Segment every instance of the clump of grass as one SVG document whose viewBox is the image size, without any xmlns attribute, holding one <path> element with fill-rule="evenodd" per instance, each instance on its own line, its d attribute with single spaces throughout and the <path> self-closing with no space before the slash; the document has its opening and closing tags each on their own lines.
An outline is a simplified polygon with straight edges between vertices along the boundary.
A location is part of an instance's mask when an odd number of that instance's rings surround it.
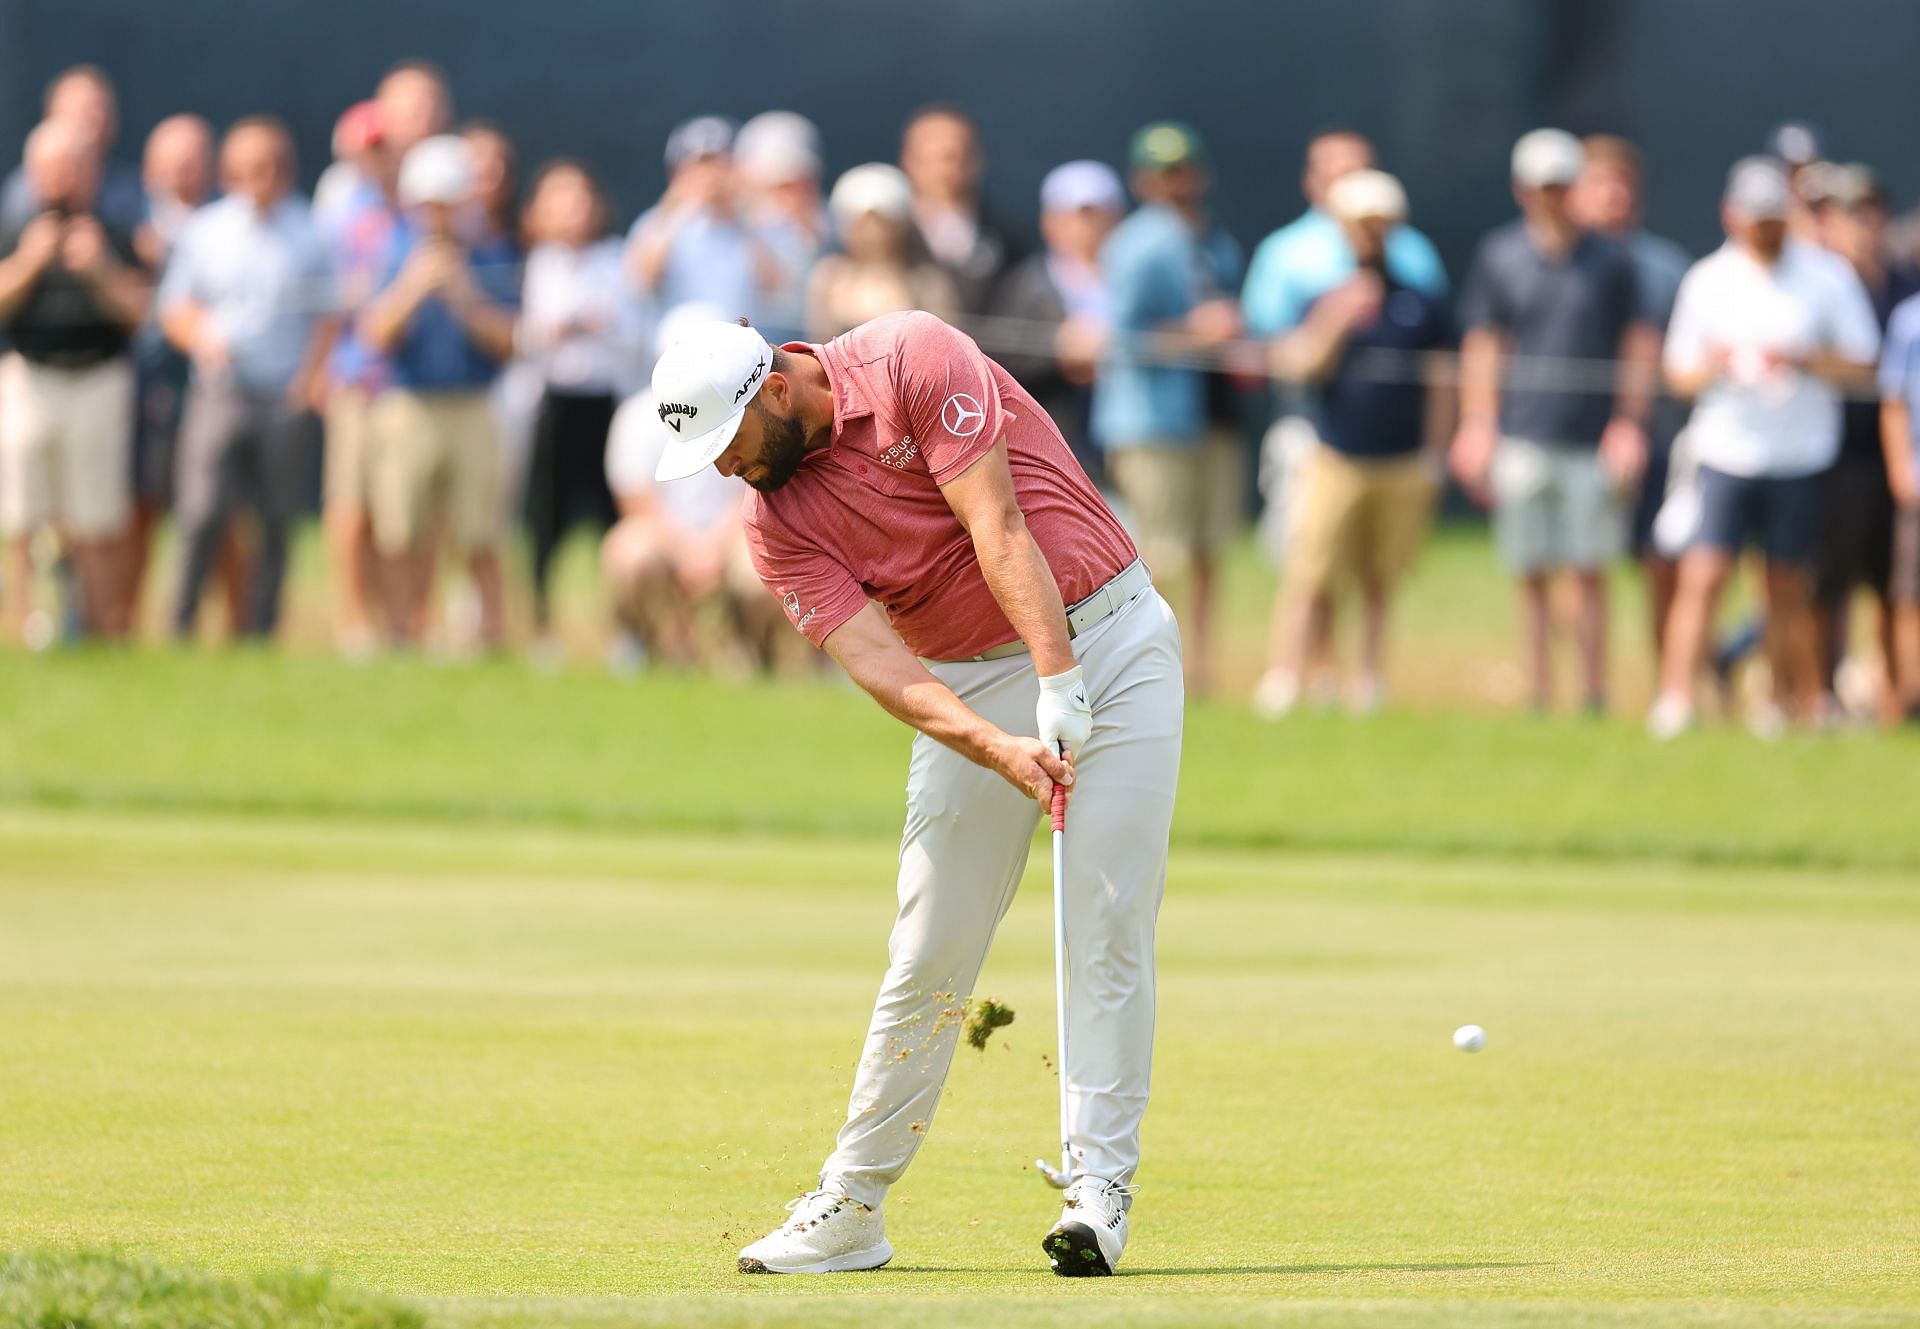
<svg viewBox="0 0 1920 1329">
<path fill-rule="evenodd" d="M 965 1036 L 968 1044 L 977 1050 L 984 1050 L 993 1032 L 1014 1022 L 1015 1014 L 1011 1007 L 1002 1004 L 990 998 L 979 998 L 972 1002 L 965 1029 Z"/>
<path fill-rule="evenodd" d="M 342 1288 L 324 1272 L 312 1270 L 277 1271 L 243 1279 L 222 1278 L 198 1271 L 171 1268 L 102 1251 L 23 1251 L 0 1255 L 0 1324 L 12 1329 L 273 1329 L 425 1329 L 422 1313 L 393 1301 Z"/>
</svg>

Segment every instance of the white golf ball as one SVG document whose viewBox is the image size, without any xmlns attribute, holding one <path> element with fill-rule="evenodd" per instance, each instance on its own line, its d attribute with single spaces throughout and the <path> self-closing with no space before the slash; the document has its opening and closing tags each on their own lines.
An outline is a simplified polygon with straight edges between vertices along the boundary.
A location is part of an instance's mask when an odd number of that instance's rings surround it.
<svg viewBox="0 0 1920 1329">
<path fill-rule="evenodd" d="M 1459 1049 L 1466 1052 L 1476 1052 L 1485 1046 L 1486 1040 L 1486 1031 L 1479 1025 L 1470 1024 L 1459 1027 L 1453 1034 L 1453 1043 Z"/>
</svg>

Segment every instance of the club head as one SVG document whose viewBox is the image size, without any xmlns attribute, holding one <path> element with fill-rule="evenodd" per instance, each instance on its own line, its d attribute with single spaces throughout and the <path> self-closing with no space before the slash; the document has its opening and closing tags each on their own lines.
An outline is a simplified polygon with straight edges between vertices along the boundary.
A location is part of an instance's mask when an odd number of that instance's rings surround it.
<svg viewBox="0 0 1920 1329">
<path fill-rule="evenodd" d="M 1048 1184 L 1055 1189 L 1065 1190 L 1071 1181 L 1070 1170 L 1063 1168 L 1057 1169 L 1042 1159 L 1036 1159 L 1034 1165 Z"/>
</svg>

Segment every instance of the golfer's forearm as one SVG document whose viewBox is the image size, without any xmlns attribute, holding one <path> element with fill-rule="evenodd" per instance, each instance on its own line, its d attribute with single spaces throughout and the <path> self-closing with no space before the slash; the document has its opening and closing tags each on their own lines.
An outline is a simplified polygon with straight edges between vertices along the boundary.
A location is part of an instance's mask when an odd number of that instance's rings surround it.
<svg viewBox="0 0 1920 1329">
<path fill-rule="evenodd" d="M 1075 666 L 1067 627 L 1064 604 L 1055 579 L 1017 507 L 999 521 L 977 525 L 971 533 L 976 554 L 989 588 L 1004 614 L 1033 655 L 1037 673 L 1043 677 L 1065 672 Z"/>
<path fill-rule="evenodd" d="M 1001 732 L 965 705 L 956 694 L 903 649 L 897 652 L 837 651 L 833 653 L 855 682 L 896 719 L 979 764 L 988 765 L 988 751 Z"/>
</svg>

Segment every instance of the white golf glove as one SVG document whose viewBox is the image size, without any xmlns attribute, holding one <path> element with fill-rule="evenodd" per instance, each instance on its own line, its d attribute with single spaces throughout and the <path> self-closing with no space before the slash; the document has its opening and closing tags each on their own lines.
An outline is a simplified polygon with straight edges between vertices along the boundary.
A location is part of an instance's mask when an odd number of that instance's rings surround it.
<svg viewBox="0 0 1920 1329">
<path fill-rule="evenodd" d="M 1076 666 L 1066 672 L 1038 678 L 1040 689 L 1036 713 L 1039 739 L 1054 750 L 1064 749 L 1069 756 L 1076 756 L 1089 737 L 1092 725 L 1091 709 L 1081 667 Z"/>
</svg>

